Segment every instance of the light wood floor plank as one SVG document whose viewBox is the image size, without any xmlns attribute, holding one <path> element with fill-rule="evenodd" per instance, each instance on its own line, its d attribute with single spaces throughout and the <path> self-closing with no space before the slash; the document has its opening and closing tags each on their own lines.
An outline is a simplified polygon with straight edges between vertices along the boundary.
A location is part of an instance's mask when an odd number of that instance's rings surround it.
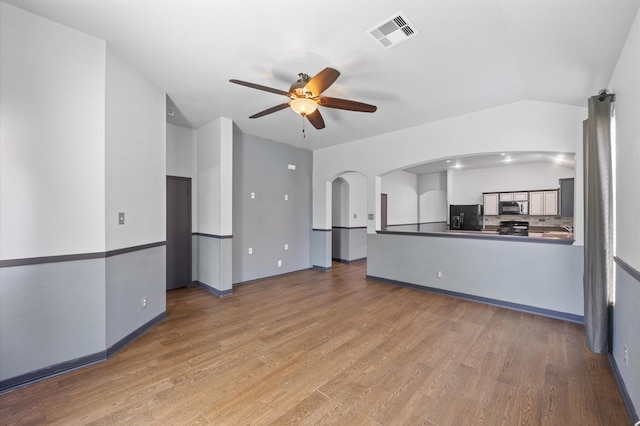
<svg viewBox="0 0 640 426">
<path fill-rule="evenodd" d="M 307 270 L 237 286 L 231 296 L 220 299 L 196 287 L 167 292 L 167 319 L 105 362 L 0 395 L 0 425 L 116 425 L 120 424 L 197 425 L 285 424 L 362 425 L 623 425 L 630 423 L 606 357 L 585 349 L 584 326 L 430 293 L 366 280 L 366 262 L 349 265 L 334 263 L 332 272 Z"/>
</svg>

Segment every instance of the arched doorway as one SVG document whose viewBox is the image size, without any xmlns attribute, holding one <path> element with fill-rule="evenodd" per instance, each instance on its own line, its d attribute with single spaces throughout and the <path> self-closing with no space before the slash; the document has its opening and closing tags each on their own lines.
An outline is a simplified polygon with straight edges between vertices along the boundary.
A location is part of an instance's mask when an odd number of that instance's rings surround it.
<svg viewBox="0 0 640 426">
<path fill-rule="evenodd" d="M 347 263 L 363 260 L 367 255 L 366 243 L 367 237 L 367 177 L 358 172 L 343 172 L 332 181 L 332 260 Z"/>
</svg>

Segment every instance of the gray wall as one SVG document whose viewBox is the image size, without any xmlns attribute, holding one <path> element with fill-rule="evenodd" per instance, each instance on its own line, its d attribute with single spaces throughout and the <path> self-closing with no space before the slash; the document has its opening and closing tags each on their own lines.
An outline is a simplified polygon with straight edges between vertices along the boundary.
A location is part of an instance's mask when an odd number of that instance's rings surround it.
<svg viewBox="0 0 640 426">
<path fill-rule="evenodd" d="M 231 289 L 225 288 L 227 282 L 231 282 L 231 269 L 232 259 L 228 257 L 232 252 L 232 242 L 231 238 L 221 238 L 216 236 L 200 235 L 193 236 L 196 241 L 194 255 L 197 259 L 198 273 L 197 281 L 202 285 L 208 287 L 208 290 L 218 295 L 225 295 L 230 293 Z"/>
<path fill-rule="evenodd" d="M 0 268 L 1 295 L 0 300 L 0 381 L 60 363 L 105 351 L 105 258 Z"/>
<path fill-rule="evenodd" d="M 332 230 L 332 258 L 341 261 L 353 261 L 363 259 L 367 257 L 367 247 L 366 243 L 367 239 L 367 231 L 365 227 L 357 228 L 340 228 L 334 227 Z"/>
<path fill-rule="evenodd" d="M 312 264 L 313 268 L 326 269 L 331 269 L 332 265 L 332 230 L 314 229 L 312 235 Z"/>
<path fill-rule="evenodd" d="M 640 367 L 637 363 L 640 359 L 640 317 L 638 313 L 640 300 L 640 272 L 632 269 L 626 264 L 626 268 L 620 267 L 620 260 L 616 268 L 616 291 L 613 318 L 614 329 L 613 338 L 613 354 L 618 369 L 623 379 L 626 390 L 638 414 L 640 398 Z M 624 345 L 628 347 L 628 364 L 624 358 Z"/>
<path fill-rule="evenodd" d="M 233 283 L 241 283 L 247 281 L 303 269 L 311 268 L 311 204 L 312 152 L 307 150 L 234 131 L 233 176 Z M 296 170 L 289 170 L 288 164 L 296 165 Z M 282 261 L 282 267 L 277 266 L 278 259 Z M 251 192 L 255 193 L 255 199 L 250 197 Z M 248 253 L 249 248 L 253 249 L 253 254 Z M 287 243 L 289 250 L 284 250 Z M 288 200 L 284 199 L 286 193 Z"/>
<path fill-rule="evenodd" d="M 156 247 L 130 252 L 106 258 L 106 349 L 110 348 L 133 332 L 151 321 L 166 311 L 166 246 Z M 146 297 L 146 307 L 142 308 L 141 301 L 142 297 Z"/>
<path fill-rule="evenodd" d="M 582 283 L 583 267 L 583 246 L 578 246 L 501 240 L 384 234 L 368 234 L 368 251 L 367 274 L 371 276 L 435 288 L 539 308 L 566 314 L 584 316 Z M 443 278 L 437 278 L 437 270 L 443 271 Z"/>
</svg>

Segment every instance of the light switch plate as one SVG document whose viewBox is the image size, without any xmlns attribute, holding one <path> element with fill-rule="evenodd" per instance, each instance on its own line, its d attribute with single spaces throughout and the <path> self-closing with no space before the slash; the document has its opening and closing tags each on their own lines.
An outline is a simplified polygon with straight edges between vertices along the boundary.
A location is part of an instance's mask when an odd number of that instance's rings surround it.
<svg viewBox="0 0 640 426">
<path fill-rule="evenodd" d="M 118 217 L 118 224 L 121 225 L 125 224 L 125 213 L 123 212 L 119 212 Z"/>
</svg>

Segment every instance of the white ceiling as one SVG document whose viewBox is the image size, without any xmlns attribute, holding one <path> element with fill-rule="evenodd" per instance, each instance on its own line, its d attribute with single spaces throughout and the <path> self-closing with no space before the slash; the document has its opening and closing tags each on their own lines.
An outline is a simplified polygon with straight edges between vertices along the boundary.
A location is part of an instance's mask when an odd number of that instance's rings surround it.
<svg viewBox="0 0 640 426">
<path fill-rule="evenodd" d="M 176 114 L 167 121 L 195 129 L 220 116 L 231 118 L 241 131 L 296 146 L 317 149 L 522 100 L 532 100 L 584 106 L 588 97 L 606 87 L 640 4 L 640 0 L 397 0 L 308 0 L 303 2 L 288 0 L 2 0 L 107 41 L 108 46 L 167 93 L 170 107 Z M 233 78 L 286 90 L 302 71 L 312 76 L 329 65 L 343 74 L 324 94 L 378 105 L 378 111 L 372 114 L 320 108 L 327 127 L 319 131 L 306 123 L 306 140 L 302 138 L 302 118 L 288 109 L 254 120 L 248 116 L 288 100 L 282 96 L 228 83 Z M 421 34 L 389 50 L 382 49 L 366 32 L 401 10 Z"/>
<path fill-rule="evenodd" d="M 575 169 L 575 153 L 547 152 L 519 152 L 513 153 L 505 152 L 499 153 L 483 154 L 443 159 L 408 168 L 403 170 L 417 175 L 433 173 L 449 170 L 465 170 L 483 168 L 509 166 L 536 163 L 545 163 L 552 164 L 566 168 Z"/>
</svg>

